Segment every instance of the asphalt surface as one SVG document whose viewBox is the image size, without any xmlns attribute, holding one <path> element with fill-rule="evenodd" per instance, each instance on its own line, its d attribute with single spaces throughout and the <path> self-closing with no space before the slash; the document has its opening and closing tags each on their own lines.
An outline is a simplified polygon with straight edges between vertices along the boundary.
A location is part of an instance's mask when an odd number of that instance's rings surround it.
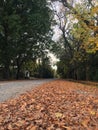
<svg viewBox="0 0 98 130">
<path fill-rule="evenodd" d="M 30 80 L 16 81 L 10 81 L 6 82 L 8 81 L 0 82 L 0 102 L 3 102 L 9 99 L 18 97 L 19 95 L 26 92 L 27 91 L 29 91 L 33 88 L 48 82 L 52 81 L 54 79 L 45 79 L 41 80 Z"/>
</svg>

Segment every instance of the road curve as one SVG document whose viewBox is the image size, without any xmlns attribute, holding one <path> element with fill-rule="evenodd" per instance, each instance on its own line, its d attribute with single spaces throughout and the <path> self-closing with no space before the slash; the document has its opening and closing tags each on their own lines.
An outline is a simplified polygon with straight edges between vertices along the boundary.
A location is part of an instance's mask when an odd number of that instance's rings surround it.
<svg viewBox="0 0 98 130">
<path fill-rule="evenodd" d="M 31 90 L 33 88 L 48 82 L 52 81 L 54 79 L 45 79 L 41 80 L 28 80 L 16 81 L 0 82 L 0 102 L 3 102 L 9 99 L 14 98 L 27 91 Z"/>
</svg>

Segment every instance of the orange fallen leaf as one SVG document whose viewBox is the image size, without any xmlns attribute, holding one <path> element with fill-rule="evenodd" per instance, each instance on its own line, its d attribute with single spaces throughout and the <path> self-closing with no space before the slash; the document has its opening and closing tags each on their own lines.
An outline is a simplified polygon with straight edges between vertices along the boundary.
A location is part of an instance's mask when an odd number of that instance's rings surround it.
<svg viewBox="0 0 98 130">
<path fill-rule="evenodd" d="M 87 119 L 83 121 L 82 122 L 81 124 L 85 127 L 87 127 L 89 120 L 90 119 Z"/>
<path fill-rule="evenodd" d="M 9 130 L 12 130 L 13 128 L 11 124 L 9 124 L 8 127 Z"/>
<path fill-rule="evenodd" d="M 19 127 L 25 124 L 25 120 L 20 120 L 16 122 L 15 125 Z"/>
<path fill-rule="evenodd" d="M 37 130 L 38 127 L 31 124 L 31 125 L 26 128 L 26 130 Z"/>
<path fill-rule="evenodd" d="M 97 109 L 98 97 L 98 88 L 95 89 L 95 88 L 88 86 L 87 87 L 81 84 L 82 85 L 77 85 L 76 83 L 65 81 L 60 80 L 58 81 L 54 81 L 51 83 L 46 84 L 39 87 L 37 87 L 32 91 L 25 94 L 16 99 L 10 100 L 0 104 L 0 130 L 8 129 L 13 130 L 14 128 L 18 130 L 22 129 L 25 130 L 40 130 L 38 129 L 45 130 L 43 129 L 49 130 L 53 130 L 51 129 L 58 130 L 64 130 L 62 129 L 70 130 L 75 129 L 75 130 L 79 129 L 94 130 L 98 130 L 98 119 L 97 121 L 98 115 L 98 111 L 94 109 Z M 92 94 L 93 95 L 97 96 L 92 98 Z"/>
<path fill-rule="evenodd" d="M 4 121 L 3 120 L 3 118 L 0 114 L 0 122 Z"/>
<path fill-rule="evenodd" d="M 34 127 L 30 128 L 30 130 L 37 130 L 38 127 L 36 126 L 32 126 Z"/>
<path fill-rule="evenodd" d="M 98 99 L 96 99 L 95 98 L 94 103 L 98 103 Z"/>
<path fill-rule="evenodd" d="M 73 130 L 71 128 L 66 126 L 62 126 L 62 128 L 65 128 L 67 130 Z"/>
</svg>

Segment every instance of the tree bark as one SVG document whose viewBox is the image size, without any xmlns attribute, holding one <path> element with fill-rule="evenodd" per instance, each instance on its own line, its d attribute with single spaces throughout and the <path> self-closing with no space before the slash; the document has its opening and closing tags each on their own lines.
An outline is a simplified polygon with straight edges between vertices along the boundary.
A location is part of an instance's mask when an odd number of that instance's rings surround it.
<svg viewBox="0 0 98 130">
<path fill-rule="evenodd" d="M 21 67 L 17 66 L 17 70 L 16 79 L 19 79 L 20 77 L 20 68 Z"/>
<path fill-rule="evenodd" d="M 89 79 L 89 68 L 87 64 L 86 66 L 86 81 L 90 80 Z"/>
<path fill-rule="evenodd" d="M 16 79 L 19 79 L 20 77 L 20 68 L 19 59 L 17 57 L 17 68 Z"/>
<path fill-rule="evenodd" d="M 9 79 L 10 77 L 10 69 L 9 64 L 6 64 L 4 70 L 5 70 L 4 77 L 5 79 Z"/>
<path fill-rule="evenodd" d="M 11 78 L 10 77 L 10 53 L 9 55 L 10 51 L 9 53 L 9 47 L 8 34 L 8 26 L 7 22 L 8 21 L 4 22 L 3 26 L 4 30 L 4 36 L 5 34 L 4 38 L 4 42 L 5 46 L 3 55 L 4 61 L 4 68 L 5 66 L 4 70 L 5 68 L 5 73 L 4 77 L 7 79 Z"/>
</svg>

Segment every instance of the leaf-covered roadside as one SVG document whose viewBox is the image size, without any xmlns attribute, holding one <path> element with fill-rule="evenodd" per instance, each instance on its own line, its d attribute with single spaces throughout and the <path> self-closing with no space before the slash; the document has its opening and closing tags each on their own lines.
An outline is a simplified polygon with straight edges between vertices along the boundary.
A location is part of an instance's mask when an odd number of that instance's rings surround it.
<svg viewBox="0 0 98 130">
<path fill-rule="evenodd" d="M 48 83 L 36 88 L 30 92 L 23 94 L 18 98 L 9 100 L 9 101 L 0 104 L 0 130 L 98 130 L 98 88 L 71 82 L 59 80 L 58 81 L 54 81 L 50 83 Z"/>
</svg>

